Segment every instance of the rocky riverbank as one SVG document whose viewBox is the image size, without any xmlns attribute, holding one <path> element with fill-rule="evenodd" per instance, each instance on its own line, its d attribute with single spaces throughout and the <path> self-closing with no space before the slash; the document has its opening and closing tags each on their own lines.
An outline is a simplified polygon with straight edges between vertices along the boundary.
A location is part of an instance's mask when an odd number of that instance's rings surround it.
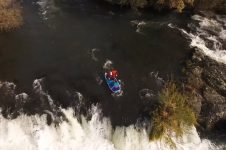
<svg viewBox="0 0 226 150">
<path fill-rule="evenodd" d="M 157 0 L 104 0 L 112 4 L 120 5 L 125 6 L 129 6 L 133 8 L 148 8 L 150 7 L 158 10 L 167 9 L 177 9 L 180 13 L 184 8 L 188 8 L 195 11 L 195 12 L 204 11 L 211 11 L 219 13 L 226 13 L 226 1 L 224 0 L 182 0 L 169 0 L 165 1 Z"/>
<path fill-rule="evenodd" d="M 195 10 L 200 11 L 214 11 L 218 13 L 224 13 L 225 15 L 226 11 L 226 1 L 224 0 L 196 0 L 194 4 L 194 6 Z"/>
<path fill-rule="evenodd" d="M 200 124 L 199 128 L 204 131 L 212 131 L 221 129 L 222 130 L 226 130 L 226 125 L 225 127 L 226 121 L 226 65 L 218 62 L 212 59 L 205 55 L 201 52 L 195 49 L 190 58 L 186 61 L 185 66 L 183 70 L 183 82 L 185 86 L 185 91 L 190 95 L 192 95 L 189 100 L 190 105 L 193 107 L 199 117 L 199 124 Z"/>
</svg>

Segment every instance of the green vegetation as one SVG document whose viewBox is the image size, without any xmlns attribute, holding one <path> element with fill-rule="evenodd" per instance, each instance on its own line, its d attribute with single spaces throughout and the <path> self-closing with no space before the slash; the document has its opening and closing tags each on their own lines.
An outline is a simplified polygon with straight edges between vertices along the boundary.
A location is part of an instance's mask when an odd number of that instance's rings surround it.
<svg viewBox="0 0 226 150">
<path fill-rule="evenodd" d="M 195 114 L 192 109 L 188 106 L 187 101 L 188 97 L 184 94 L 179 91 L 176 86 L 174 82 L 168 82 L 165 86 L 164 88 L 159 95 L 159 99 L 161 104 L 159 106 L 152 114 L 152 128 L 150 132 L 150 140 L 156 140 L 164 138 L 167 141 L 172 145 L 174 144 L 171 138 L 174 133 L 176 137 L 180 137 L 185 133 L 189 132 L 191 126 L 197 124 Z"/>
<path fill-rule="evenodd" d="M 122 5 L 131 6 L 133 8 L 141 8 L 145 7 L 152 6 L 159 9 L 165 8 L 176 9 L 180 12 L 186 7 L 184 6 L 192 6 L 194 2 L 194 0 L 106 0 L 109 1 L 112 3 L 116 3 Z"/>
<path fill-rule="evenodd" d="M 14 0 L 0 0 L 0 31 L 8 31 L 16 28 L 21 26 L 23 22 L 22 16 L 22 12 L 20 7 L 18 3 Z"/>
</svg>

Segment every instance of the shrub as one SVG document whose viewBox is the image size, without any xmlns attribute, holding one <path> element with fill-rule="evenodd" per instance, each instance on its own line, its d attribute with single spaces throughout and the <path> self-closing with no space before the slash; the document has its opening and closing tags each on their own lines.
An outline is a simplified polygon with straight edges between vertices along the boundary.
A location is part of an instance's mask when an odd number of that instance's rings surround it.
<svg viewBox="0 0 226 150">
<path fill-rule="evenodd" d="M 193 6 L 194 0 L 157 0 L 156 5 L 156 6 L 161 8 L 162 7 L 167 7 L 171 9 L 177 9 L 178 12 L 182 12 L 182 11 L 185 7 L 186 5 Z"/>
<path fill-rule="evenodd" d="M 194 2 L 194 0 L 106 0 L 112 3 L 116 3 L 122 5 L 127 5 L 132 7 L 133 8 L 141 8 L 151 6 L 155 7 L 159 9 L 164 8 L 176 9 L 179 11 L 177 12 L 182 12 L 186 5 L 188 5 L 192 6 Z"/>
<path fill-rule="evenodd" d="M 185 133 L 189 132 L 190 128 L 197 123 L 195 114 L 192 109 L 188 106 L 187 101 L 188 97 L 179 91 L 176 86 L 174 82 L 168 82 L 165 86 L 164 88 L 159 95 L 160 104 L 158 108 L 152 113 L 152 127 L 150 133 L 150 140 L 156 140 L 164 138 L 167 141 L 171 144 L 174 144 L 171 138 L 172 134 L 175 134 L 176 138 L 181 136 Z"/>
<path fill-rule="evenodd" d="M 21 26 L 23 21 L 22 16 L 22 12 L 20 7 L 18 3 L 14 0 L 0 0 L 0 31 L 8 31 L 10 30 Z"/>
</svg>

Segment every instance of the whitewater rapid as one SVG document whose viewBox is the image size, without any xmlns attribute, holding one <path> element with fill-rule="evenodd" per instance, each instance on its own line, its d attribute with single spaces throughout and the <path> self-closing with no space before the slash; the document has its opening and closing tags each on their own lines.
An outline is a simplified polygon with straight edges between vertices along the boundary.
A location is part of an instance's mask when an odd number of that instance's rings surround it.
<svg viewBox="0 0 226 150">
<path fill-rule="evenodd" d="M 35 3 L 39 6 L 39 13 L 44 21 L 45 20 L 46 20 L 54 18 L 56 13 L 58 13 L 60 11 L 59 7 L 57 7 L 54 0 L 39 0 Z"/>
<path fill-rule="evenodd" d="M 83 115 L 80 123 L 73 113 L 73 111 L 71 108 L 67 109 L 62 109 L 62 112 L 66 115 L 67 121 L 60 122 L 59 126 L 51 125 L 47 125 L 46 115 L 41 116 L 37 115 L 29 116 L 22 114 L 15 119 L 11 120 L 6 119 L 0 115 L 0 149 L 9 150 L 68 150 L 72 149 L 85 150 L 150 150 L 167 150 L 171 148 L 163 141 L 150 142 L 147 134 L 145 130 L 141 129 L 138 130 L 134 125 L 127 127 L 116 127 L 116 129 L 112 129 L 111 123 L 108 118 L 104 118 L 100 117 L 100 111 L 97 107 L 93 106 L 92 111 L 92 116 L 90 120 L 87 120 Z M 195 128 L 193 126 L 191 133 L 188 135 L 183 136 L 183 139 L 175 140 L 177 148 L 180 150 L 211 150 L 217 148 L 210 141 L 206 140 L 201 140 Z"/>
<path fill-rule="evenodd" d="M 192 18 L 193 22 L 187 25 L 189 30 L 188 30 L 178 27 L 175 25 L 171 24 L 167 25 L 172 28 L 175 28 L 181 31 L 181 32 L 186 38 L 190 39 L 190 47 L 195 48 L 201 51 L 206 55 L 215 60 L 221 63 L 222 63 L 226 64 L 226 16 L 222 15 L 216 15 L 211 17 L 207 17 L 200 15 L 193 15 Z"/>
<path fill-rule="evenodd" d="M 149 150 L 167 150 L 171 149 L 165 140 L 155 141 L 149 141 L 148 135 L 145 129 L 136 125 L 131 125 L 127 127 L 123 126 L 112 127 L 110 119 L 103 116 L 100 106 L 94 105 L 88 111 L 88 118 L 76 112 L 77 108 L 79 110 L 83 103 L 84 99 L 83 95 L 76 91 L 73 101 L 78 101 L 75 105 L 65 109 L 57 107 L 54 101 L 43 86 L 45 83 L 45 78 L 43 78 L 34 80 L 33 85 L 33 94 L 29 95 L 25 93 L 16 94 L 16 85 L 11 82 L 0 82 L 0 94 L 4 94 L 4 97 L 9 97 L 15 100 L 15 105 L 19 105 L 16 107 L 19 111 L 19 115 L 13 119 L 10 119 L 12 114 L 8 112 L 8 116 L 6 119 L 0 112 L 0 149 L 3 150 L 76 150 Z M 179 139 L 172 137 L 178 150 L 211 150 L 220 149 L 220 147 L 215 145 L 208 140 L 200 138 L 194 126 L 190 132 Z M 24 113 L 24 104 L 29 102 L 33 98 L 32 95 L 39 97 L 36 101 L 38 100 L 40 104 L 40 109 L 44 103 L 45 105 L 43 113 L 31 115 L 29 116 Z M 52 124 L 48 124 L 47 116 L 51 116 Z M 60 111 L 63 115 L 59 115 Z"/>
</svg>

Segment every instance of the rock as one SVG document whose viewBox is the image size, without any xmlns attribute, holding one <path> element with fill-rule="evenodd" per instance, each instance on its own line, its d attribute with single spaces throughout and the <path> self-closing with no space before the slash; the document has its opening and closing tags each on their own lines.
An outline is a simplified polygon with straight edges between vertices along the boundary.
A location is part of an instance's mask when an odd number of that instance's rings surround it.
<svg viewBox="0 0 226 150">
<path fill-rule="evenodd" d="M 226 96 L 226 66 L 222 64 L 217 64 L 214 62 L 211 62 L 207 63 L 207 65 L 208 69 L 205 69 L 203 73 L 203 77 L 207 84 L 212 87 L 218 91 L 223 95 Z"/>
<path fill-rule="evenodd" d="M 8 107 L 12 105 L 15 105 L 15 101 L 14 100 L 15 96 L 15 92 L 16 86 L 14 83 L 10 82 L 0 82 L 0 97 L 1 97 L 0 101 L 0 105 L 3 109 Z"/>
<path fill-rule="evenodd" d="M 220 13 L 226 13 L 226 1 L 224 0 L 196 0 L 194 6 L 196 11 L 212 11 Z"/>
<path fill-rule="evenodd" d="M 201 77 L 200 76 L 203 71 L 204 70 L 200 67 L 198 66 L 196 67 L 191 70 L 193 75 L 197 77 Z"/>
<path fill-rule="evenodd" d="M 226 98 L 221 95 L 218 93 L 213 89 L 207 86 L 203 92 L 204 101 L 202 103 L 202 111 L 200 115 L 201 115 L 202 120 L 202 124 L 204 124 L 207 129 L 211 129 L 214 128 L 215 124 L 221 120 L 226 119 Z"/>
<path fill-rule="evenodd" d="M 196 114 L 200 114 L 202 106 L 203 97 L 198 93 L 194 93 L 196 94 L 192 94 L 195 96 L 190 97 L 188 101 L 188 105 L 189 103 L 190 107 L 191 105 Z"/>
<path fill-rule="evenodd" d="M 202 63 L 205 58 L 204 54 L 201 52 L 197 50 L 195 50 L 194 54 L 192 56 L 192 62 L 197 64 L 198 63 Z"/>
<path fill-rule="evenodd" d="M 226 118 L 226 64 L 219 63 L 206 56 L 199 51 L 194 49 L 191 59 L 190 57 L 186 62 L 185 67 L 183 70 L 184 75 L 183 80 L 185 91 L 190 97 L 188 102 L 199 116 L 199 122 L 204 130 L 214 130 L 216 125 L 219 126 L 219 122 L 223 122 Z"/>
</svg>

